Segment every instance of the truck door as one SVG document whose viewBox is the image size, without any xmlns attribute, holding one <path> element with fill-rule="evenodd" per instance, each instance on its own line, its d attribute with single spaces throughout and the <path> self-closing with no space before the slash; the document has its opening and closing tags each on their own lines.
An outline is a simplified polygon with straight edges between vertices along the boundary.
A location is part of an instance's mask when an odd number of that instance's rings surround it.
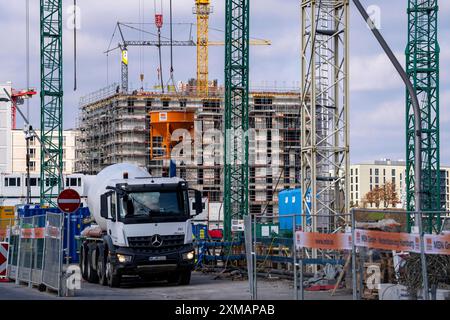
<svg viewBox="0 0 450 320">
<path fill-rule="evenodd" d="M 113 241 L 113 244 L 119 246 L 126 246 L 126 240 L 124 232 L 123 223 L 118 221 L 118 206 L 117 195 L 114 191 L 108 196 L 109 210 L 109 216 L 113 218 L 107 221 L 107 232 Z"/>
</svg>

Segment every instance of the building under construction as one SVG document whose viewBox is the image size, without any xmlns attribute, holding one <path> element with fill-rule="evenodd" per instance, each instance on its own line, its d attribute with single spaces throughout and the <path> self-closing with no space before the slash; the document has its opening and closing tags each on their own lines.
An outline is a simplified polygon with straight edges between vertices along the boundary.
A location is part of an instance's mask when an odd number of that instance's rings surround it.
<svg viewBox="0 0 450 320">
<path fill-rule="evenodd" d="M 134 91 L 130 94 L 121 94 L 118 85 L 114 84 L 81 99 L 79 124 L 80 134 L 77 143 L 77 156 L 76 169 L 77 173 L 95 174 L 111 164 L 125 162 L 136 164 L 147 168 L 153 176 L 169 175 L 171 158 L 176 165 L 177 175 L 187 180 L 192 187 L 203 191 L 203 195 L 212 203 L 219 204 L 223 202 L 223 131 L 224 119 L 223 88 L 215 84 L 210 89 L 207 97 L 199 97 L 189 85 L 180 85 L 176 93 L 163 94 L 155 92 Z M 277 212 L 277 191 L 287 188 L 299 187 L 299 155 L 300 135 L 299 120 L 300 97 L 298 92 L 286 90 L 254 90 L 250 96 L 250 157 L 249 188 L 250 212 L 258 214 L 265 213 L 269 215 Z M 216 210 L 219 217 L 222 206 L 218 205 Z"/>
</svg>

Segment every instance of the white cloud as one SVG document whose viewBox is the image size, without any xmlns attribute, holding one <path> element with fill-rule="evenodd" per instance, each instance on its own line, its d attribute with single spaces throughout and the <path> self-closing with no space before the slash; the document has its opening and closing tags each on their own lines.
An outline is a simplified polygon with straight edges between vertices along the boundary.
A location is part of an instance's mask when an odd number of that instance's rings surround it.
<svg viewBox="0 0 450 320">
<path fill-rule="evenodd" d="M 395 89 L 402 87 L 402 82 L 395 69 L 384 53 L 383 54 L 364 56 L 353 56 L 350 60 L 350 86 L 352 91 L 375 91 Z M 402 54 L 397 53 L 396 55 L 398 60 L 401 61 L 405 58 Z"/>
</svg>

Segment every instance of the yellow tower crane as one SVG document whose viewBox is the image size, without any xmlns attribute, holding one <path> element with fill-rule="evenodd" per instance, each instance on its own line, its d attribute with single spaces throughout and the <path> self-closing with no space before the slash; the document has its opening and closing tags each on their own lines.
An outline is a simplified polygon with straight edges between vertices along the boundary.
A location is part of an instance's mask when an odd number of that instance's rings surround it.
<svg viewBox="0 0 450 320">
<path fill-rule="evenodd" d="M 208 55 L 209 31 L 209 16 L 212 11 L 212 8 L 210 4 L 210 0 L 196 0 L 196 6 L 194 12 L 197 16 L 197 95 L 208 95 L 208 79 L 209 75 L 208 64 L 209 59 Z"/>
<path fill-rule="evenodd" d="M 226 44 L 222 41 L 209 41 L 209 17 L 212 12 L 211 0 L 195 0 L 194 14 L 198 15 L 197 16 L 197 92 L 198 96 L 207 96 L 209 89 L 209 46 L 222 46 Z M 250 40 L 250 45 L 271 45 L 271 41 L 267 40 L 253 39 L 255 40 Z"/>
</svg>

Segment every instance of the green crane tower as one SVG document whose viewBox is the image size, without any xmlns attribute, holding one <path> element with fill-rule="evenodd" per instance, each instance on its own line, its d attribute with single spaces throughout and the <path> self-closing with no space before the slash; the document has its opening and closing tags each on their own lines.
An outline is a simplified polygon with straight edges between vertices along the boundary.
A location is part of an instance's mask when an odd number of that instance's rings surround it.
<svg viewBox="0 0 450 320">
<path fill-rule="evenodd" d="M 438 10 L 438 0 L 408 0 L 408 44 L 406 50 L 406 62 L 407 72 L 416 91 L 421 107 L 422 139 L 422 184 L 420 188 L 422 200 L 422 211 L 429 211 L 428 220 L 424 227 L 424 231 L 430 232 L 435 228 L 440 228 L 440 216 L 431 212 L 442 210 L 441 200 L 440 171 L 439 109 L 439 55 L 440 51 L 437 34 Z M 406 145 L 407 149 L 406 172 L 406 196 L 408 216 L 408 226 L 410 230 L 414 222 L 413 210 L 417 209 L 414 204 L 415 199 L 414 192 L 415 185 L 414 176 L 414 137 L 415 133 L 414 126 L 414 115 L 410 96 L 407 92 L 406 122 L 407 138 Z"/>
<path fill-rule="evenodd" d="M 41 181 L 40 187 L 41 201 L 41 205 L 46 205 L 55 206 L 56 199 L 62 187 L 62 173 L 63 167 L 62 154 L 63 104 L 63 74 L 62 70 L 63 66 L 62 35 L 62 0 L 40 0 L 40 31 L 41 77 L 41 159 L 40 175 Z"/>
<path fill-rule="evenodd" d="M 224 188 L 224 239 L 229 241 L 232 237 L 231 221 L 235 219 L 242 219 L 244 215 L 248 214 L 249 144 L 248 130 L 249 126 L 249 0 L 226 0 L 225 79 L 225 123 Z"/>
</svg>

